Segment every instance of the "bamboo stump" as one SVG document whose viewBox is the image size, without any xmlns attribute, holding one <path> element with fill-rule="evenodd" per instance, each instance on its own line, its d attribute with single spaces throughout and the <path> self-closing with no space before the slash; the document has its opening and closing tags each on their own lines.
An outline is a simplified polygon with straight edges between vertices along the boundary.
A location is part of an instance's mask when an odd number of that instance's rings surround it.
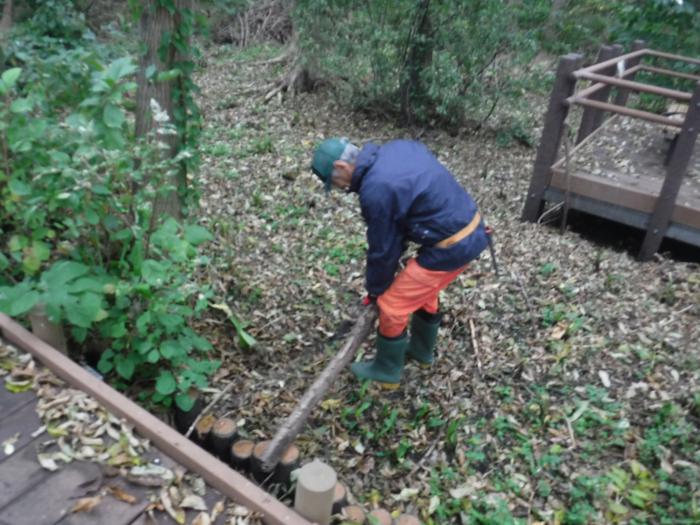
<svg viewBox="0 0 700 525">
<path fill-rule="evenodd" d="M 194 434 L 194 441 L 202 447 L 207 449 L 211 446 L 210 439 L 211 431 L 216 421 L 215 416 L 208 414 L 202 417 L 195 427 L 193 434 Z"/>
<path fill-rule="evenodd" d="M 193 388 L 188 391 L 188 395 L 193 401 L 193 407 L 188 411 L 184 411 L 176 406 L 175 413 L 175 427 L 180 433 L 185 434 L 197 417 L 203 408 L 201 396 L 197 390 Z"/>
<path fill-rule="evenodd" d="M 292 444 L 287 447 L 287 448 L 280 459 L 275 471 L 275 476 L 274 478 L 276 482 L 286 485 L 290 485 L 291 475 L 292 472 L 299 467 L 300 452 L 296 445 Z"/>
<path fill-rule="evenodd" d="M 396 521 L 396 525 L 420 525 L 420 521 L 416 516 L 405 514 L 401 514 Z"/>
<path fill-rule="evenodd" d="M 210 440 L 213 453 L 223 461 L 227 463 L 231 460 L 231 448 L 237 433 L 237 427 L 235 422 L 229 418 L 220 418 L 215 422 L 211 431 L 211 435 Z"/>
<path fill-rule="evenodd" d="M 255 444 L 249 440 L 238 440 L 231 447 L 231 465 L 235 468 L 245 471 L 249 471 L 251 467 L 250 462 Z"/>
<path fill-rule="evenodd" d="M 346 523 L 350 525 L 364 525 L 366 521 L 366 515 L 361 506 L 354 505 L 344 507 L 340 513 L 341 518 L 343 523 Z"/>
<path fill-rule="evenodd" d="M 270 443 L 269 439 L 256 444 L 253 450 L 253 453 L 250 459 L 250 467 L 253 478 L 260 484 L 264 483 L 269 477 L 270 479 L 272 473 L 263 469 L 262 458 Z"/>
<path fill-rule="evenodd" d="M 313 522 L 323 525 L 328 525 L 330 521 L 337 475 L 331 467 L 318 460 L 314 460 L 300 469 L 296 486 L 294 509 L 302 516 Z"/>
<path fill-rule="evenodd" d="M 50 321 L 47 314 L 43 303 L 38 303 L 29 313 L 29 318 L 31 326 L 31 330 L 33 334 L 46 343 L 64 354 L 67 354 L 67 348 L 64 330 L 62 324 Z"/>
<path fill-rule="evenodd" d="M 368 518 L 369 523 L 373 525 L 392 525 L 392 518 L 390 513 L 384 509 L 379 508 L 374 510 L 369 513 Z"/>
<path fill-rule="evenodd" d="M 335 486 L 334 491 L 334 498 L 332 510 L 332 514 L 340 514 L 343 508 L 344 508 L 348 505 L 347 496 L 347 490 L 344 485 L 338 482 Z"/>
</svg>

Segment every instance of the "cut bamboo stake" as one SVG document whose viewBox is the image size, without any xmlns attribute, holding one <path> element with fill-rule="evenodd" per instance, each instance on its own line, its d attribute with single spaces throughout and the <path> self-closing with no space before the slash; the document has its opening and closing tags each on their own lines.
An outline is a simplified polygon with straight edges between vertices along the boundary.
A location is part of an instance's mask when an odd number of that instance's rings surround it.
<svg viewBox="0 0 700 525">
<path fill-rule="evenodd" d="M 368 335 L 373 327 L 377 312 L 375 307 L 366 307 L 355 324 L 343 347 L 330 362 L 303 396 L 291 415 L 286 419 L 272 440 L 262 456 L 262 466 L 264 471 L 271 472 L 278 462 L 281 454 L 300 431 L 303 425 L 313 409 L 323 397 L 326 392 L 340 372 L 347 366 L 354 356 L 357 350 Z"/>
<path fill-rule="evenodd" d="M 419 519 L 415 516 L 406 514 L 401 514 L 396 521 L 396 525 L 420 525 Z"/>
<path fill-rule="evenodd" d="M 195 442 L 204 448 L 209 449 L 210 447 L 210 437 L 211 431 L 217 419 L 212 415 L 206 415 L 197 422 L 195 429 Z"/>
<path fill-rule="evenodd" d="M 50 321 L 47 314 L 43 303 L 39 303 L 30 311 L 29 316 L 31 327 L 31 331 L 39 338 L 62 353 L 67 355 L 67 349 L 64 331 L 62 324 Z"/>
<path fill-rule="evenodd" d="M 300 453 L 298 448 L 295 444 L 290 444 L 282 455 L 276 469 L 274 478 L 276 482 L 286 485 L 290 485 L 291 473 L 299 467 Z"/>
<path fill-rule="evenodd" d="M 296 487 L 294 509 L 302 516 L 313 522 L 323 525 L 330 524 L 335 486 L 337 482 L 337 475 L 331 467 L 319 460 L 315 460 L 302 467 L 299 471 Z"/>
<path fill-rule="evenodd" d="M 341 516 L 342 522 L 352 525 L 364 525 L 366 521 L 366 515 L 363 509 L 360 506 L 354 505 L 343 507 L 341 512 Z"/>
<path fill-rule="evenodd" d="M 379 508 L 381 509 L 376 509 L 370 512 L 368 516 L 368 520 L 371 525 L 392 525 L 392 518 L 390 513 L 387 510 Z"/>
<path fill-rule="evenodd" d="M 217 420 L 213 426 L 210 437 L 212 452 L 224 462 L 229 463 L 231 458 L 231 447 L 236 436 L 237 430 L 236 424 L 232 419 L 223 417 Z"/>
<path fill-rule="evenodd" d="M 271 477 L 271 472 L 263 470 L 262 465 L 262 458 L 266 450 L 269 448 L 270 443 L 269 439 L 256 444 L 253 450 L 253 453 L 250 459 L 251 473 L 256 481 L 261 484 Z"/>
<path fill-rule="evenodd" d="M 332 514 L 340 514 L 343 508 L 348 505 L 347 496 L 347 490 L 344 485 L 340 483 L 336 483 L 334 491 L 334 498 L 332 510 Z"/>
<path fill-rule="evenodd" d="M 176 406 L 175 411 L 175 425 L 177 430 L 183 434 L 185 434 L 197 419 L 202 409 L 202 399 L 197 389 L 193 388 L 188 392 L 188 396 L 193 400 L 193 405 L 189 411 L 184 411 Z"/>
<path fill-rule="evenodd" d="M 250 469 L 250 462 L 255 444 L 249 440 L 239 440 L 234 443 L 231 448 L 231 463 L 235 468 L 247 471 Z"/>
</svg>

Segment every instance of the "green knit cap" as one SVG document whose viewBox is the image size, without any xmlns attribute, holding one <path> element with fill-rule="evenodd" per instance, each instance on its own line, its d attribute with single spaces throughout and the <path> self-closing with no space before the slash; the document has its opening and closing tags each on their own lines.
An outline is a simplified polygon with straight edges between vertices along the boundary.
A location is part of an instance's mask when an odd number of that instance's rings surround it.
<svg viewBox="0 0 700 525">
<path fill-rule="evenodd" d="M 319 177 L 324 184 L 327 192 L 331 187 L 331 181 L 333 169 L 333 163 L 341 158 L 341 156 L 349 143 L 348 139 L 344 138 L 332 138 L 324 141 L 317 147 L 314 153 L 311 168 L 313 173 Z"/>
</svg>

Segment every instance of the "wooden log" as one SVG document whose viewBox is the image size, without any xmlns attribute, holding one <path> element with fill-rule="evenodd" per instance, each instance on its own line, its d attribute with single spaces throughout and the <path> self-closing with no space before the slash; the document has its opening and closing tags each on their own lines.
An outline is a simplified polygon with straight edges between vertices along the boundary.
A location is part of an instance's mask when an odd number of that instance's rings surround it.
<svg viewBox="0 0 700 525">
<path fill-rule="evenodd" d="M 300 453 L 298 448 L 295 444 L 290 444 L 282 455 L 278 464 L 275 470 L 275 474 L 274 478 L 276 482 L 286 485 L 290 485 L 291 473 L 299 467 Z"/>
<path fill-rule="evenodd" d="M 374 510 L 369 513 L 367 519 L 371 525 L 392 525 L 392 516 L 387 510 L 379 508 Z"/>
<path fill-rule="evenodd" d="M 362 507 L 355 505 L 351 505 L 343 508 L 340 513 L 341 518 L 342 522 L 352 525 L 364 525 L 366 521 L 366 515 Z"/>
<path fill-rule="evenodd" d="M 269 440 L 265 440 L 256 444 L 253 450 L 253 453 L 250 459 L 250 470 L 253 477 L 260 485 L 268 479 L 272 479 L 271 472 L 263 469 L 262 459 L 263 455 L 269 446 L 270 442 Z"/>
<path fill-rule="evenodd" d="M 533 172 L 521 217 L 523 221 L 536 222 L 542 210 L 545 191 L 551 180 L 551 167 L 555 162 L 564 130 L 564 125 L 569 109 L 565 101 L 575 91 L 576 79 L 572 74 L 581 63 L 583 57 L 579 54 L 570 54 L 564 56 L 560 59 L 545 118 L 543 130 L 534 165 Z"/>
<path fill-rule="evenodd" d="M 209 449 L 211 445 L 210 442 L 210 437 L 211 431 L 217 419 L 213 415 L 209 414 L 200 419 L 195 428 L 194 435 L 194 441 L 203 448 Z"/>
<path fill-rule="evenodd" d="M 67 355 L 67 348 L 63 324 L 50 321 L 47 314 L 43 303 L 38 303 L 29 313 L 29 318 L 32 331 L 37 337 L 62 353 Z"/>
<path fill-rule="evenodd" d="M 323 525 L 328 525 L 330 522 L 335 486 L 337 482 L 336 472 L 329 466 L 319 460 L 315 460 L 300 469 L 296 485 L 294 509 L 302 516 L 313 522 Z"/>
<path fill-rule="evenodd" d="M 294 410 L 281 426 L 263 455 L 262 460 L 263 469 L 267 472 L 271 472 L 277 464 L 282 453 L 298 434 L 314 407 L 318 404 L 341 371 L 349 364 L 359 347 L 367 337 L 373 327 L 377 312 L 375 307 L 364 307 L 364 310 L 355 324 L 342 348 L 331 360 L 323 371 L 305 393 Z"/>
<path fill-rule="evenodd" d="M 231 447 L 231 464 L 234 468 L 245 471 L 250 471 L 250 462 L 255 444 L 249 440 L 237 440 Z"/>
<path fill-rule="evenodd" d="M 420 520 L 415 516 L 407 514 L 401 514 L 397 519 L 395 525 L 420 525 Z"/>
<path fill-rule="evenodd" d="M 188 392 L 188 396 L 193 400 L 193 404 L 190 410 L 185 412 L 177 406 L 175 408 L 175 426 L 178 431 L 183 434 L 186 433 L 201 411 L 202 409 L 202 399 L 197 389 L 192 388 Z"/>
<path fill-rule="evenodd" d="M 223 461 L 229 464 L 231 457 L 231 448 L 237 433 L 237 427 L 235 422 L 229 418 L 219 418 L 214 424 L 211 431 L 210 440 L 213 453 Z"/>
<path fill-rule="evenodd" d="M 340 514 L 343 508 L 344 508 L 348 505 L 347 494 L 347 490 L 344 485 L 338 482 L 334 489 L 334 497 L 332 511 L 333 514 Z"/>
</svg>

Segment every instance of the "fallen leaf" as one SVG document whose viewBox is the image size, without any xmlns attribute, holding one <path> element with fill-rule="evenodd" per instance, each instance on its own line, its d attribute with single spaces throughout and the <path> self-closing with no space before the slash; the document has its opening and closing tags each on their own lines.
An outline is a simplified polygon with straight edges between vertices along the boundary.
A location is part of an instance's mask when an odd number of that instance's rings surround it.
<svg viewBox="0 0 700 525">
<path fill-rule="evenodd" d="M 82 498 L 77 501 L 73 507 L 70 512 L 72 513 L 85 512 L 89 512 L 101 503 L 102 496 L 99 495 L 95 496 Z"/>
<path fill-rule="evenodd" d="M 51 471 L 55 471 L 59 468 L 55 461 L 53 457 L 45 454 L 38 454 L 37 459 L 42 468 Z"/>
<path fill-rule="evenodd" d="M 192 525 L 211 525 L 212 522 L 209 516 L 206 512 L 202 512 L 196 516 L 192 522 Z"/>
<path fill-rule="evenodd" d="M 135 503 L 137 500 L 137 498 L 131 494 L 125 491 L 120 487 L 116 485 L 111 485 L 106 488 L 110 494 L 117 499 L 125 502 L 131 504 Z"/>
<path fill-rule="evenodd" d="M 196 510 L 203 511 L 207 511 L 208 508 L 202 497 L 194 494 L 191 494 L 184 497 L 180 503 L 179 507 L 186 508 L 190 508 Z"/>
</svg>

